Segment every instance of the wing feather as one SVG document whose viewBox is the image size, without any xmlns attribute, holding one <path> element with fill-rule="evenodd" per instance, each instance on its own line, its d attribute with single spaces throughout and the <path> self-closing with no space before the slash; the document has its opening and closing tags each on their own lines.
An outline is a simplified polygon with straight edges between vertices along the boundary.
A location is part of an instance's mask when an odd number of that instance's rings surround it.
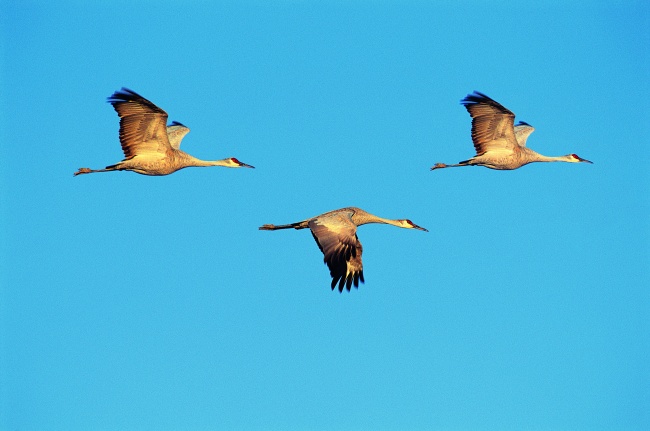
<svg viewBox="0 0 650 431">
<path fill-rule="evenodd" d="M 357 289 L 360 281 L 364 283 L 362 259 L 362 246 L 356 234 L 356 226 L 351 219 L 353 212 L 341 212 L 329 213 L 310 220 L 308 224 L 316 242 L 324 256 L 324 261 L 328 266 L 332 280 L 331 286 L 332 290 L 338 285 L 338 289 L 341 293 L 344 288 L 349 291 L 353 285 Z"/>
<path fill-rule="evenodd" d="M 529 124 L 521 121 L 516 125 L 514 127 L 514 133 L 518 143 L 520 147 L 525 147 L 528 136 L 536 129 Z"/>
<path fill-rule="evenodd" d="M 184 125 L 176 121 L 172 121 L 171 125 L 167 126 L 167 133 L 169 142 L 172 148 L 176 149 L 180 149 L 180 145 L 182 140 L 186 134 L 191 130 Z"/>
<path fill-rule="evenodd" d="M 164 157 L 171 148 L 167 134 L 166 122 L 168 117 L 167 113 L 148 100 L 125 87 L 111 95 L 108 99 L 120 117 L 120 128 L 119 135 L 122 148 L 126 159 L 145 154 L 150 157 Z"/>
<path fill-rule="evenodd" d="M 514 150 L 517 141 L 514 134 L 514 130 L 513 126 L 515 114 L 497 102 L 482 93 L 476 91 L 466 96 L 461 102 L 465 107 L 472 118 L 472 130 L 471 134 L 477 155 L 481 155 L 488 151 L 510 152 Z"/>
</svg>

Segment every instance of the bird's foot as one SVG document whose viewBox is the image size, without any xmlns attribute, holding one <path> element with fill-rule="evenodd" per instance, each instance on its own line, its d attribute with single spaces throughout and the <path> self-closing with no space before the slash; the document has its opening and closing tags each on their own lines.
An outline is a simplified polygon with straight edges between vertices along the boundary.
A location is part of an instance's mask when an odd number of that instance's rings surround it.
<svg viewBox="0 0 650 431">
<path fill-rule="evenodd" d="M 92 172 L 91 171 L 91 169 L 87 168 L 80 168 L 76 173 L 75 171 L 74 176 L 76 176 L 80 174 L 84 174 Z"/>
<path fill-rule="evenodd" d="M 446 164 L 442 163 L 438 163 L 431 167 L 430 171 L 431 170 L 433 170 L 441 168 L 446 168 L 447 166 Z"/>
</svg>

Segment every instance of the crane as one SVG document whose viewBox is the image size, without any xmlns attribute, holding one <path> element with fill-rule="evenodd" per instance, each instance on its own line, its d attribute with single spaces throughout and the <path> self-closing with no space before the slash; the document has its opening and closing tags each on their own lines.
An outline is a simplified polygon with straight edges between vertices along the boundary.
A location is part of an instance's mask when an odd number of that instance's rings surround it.
<svg viewBox="0 0 650 431">
<path fill-rule="evenodd" d="M 358 289 L 359 281 L 364 282 L 362 259 L 362 246 L 356 234 L 357 227 L 369 223 L 382 223 L 408 229 L 416 229 L 428 232 L 428 230 L 415 224 L 407 219 L 392 220 L 378 217 L 356 207 L 348 207 L 331 211 L 299 222 L 283 225 L 266 224 L 258 228 L 262 230 L 275 230 L 292 228 L 301 229 L 309 228 L 319 248 L 324 255 L 324 261 L 328 267 L 332 278 L 331 289 L 334 290 L 337 283 L 339 292 L 342 292 L 344 287 L 350 292 L 352 284 Z"/>
<path fill-rule="evenodd" d="M 515 114 L 494 100 L 477 91 L 466 96 L 461 102 L 468 111 L 472 119 L 472 129 L 471 134 L 476 152 L 476 156 L 456 164 L 436 163 L 431 170 L 449 167 L 469 166 L 476 165 L 498 170 L 513 170 L 532 162 L 546 162 L 593 163 L 590 161 L 582 158 L 575 154 L 551 157 L 542 155 L 526 147 L 526 141 L 528 137 L 535 129 L 529 124 L 521 121 L 514 125 Z"/>
<path fill-rule="evenodd" d="M 132 171 L 140 174 L 156 176 L 167 175 L 186 167 L 221 166 L 235 168 L 253 168 L 253 166 L 241 162 L 234 157 L 212 161 L 205 161 L 194 157 L 180 150 L 181 140 L 191 129 L 176 121 L 167 126 L 167 113 L 156 105 L 133 91 L 124 87 L 107 98 L 120 117 L 120 124 L 119 137 L 125 157 L 121 162 L 102 169 L 93 170 L 88 168 L 80 168 L 74 175 L 122 170 Z"/>
</svg>

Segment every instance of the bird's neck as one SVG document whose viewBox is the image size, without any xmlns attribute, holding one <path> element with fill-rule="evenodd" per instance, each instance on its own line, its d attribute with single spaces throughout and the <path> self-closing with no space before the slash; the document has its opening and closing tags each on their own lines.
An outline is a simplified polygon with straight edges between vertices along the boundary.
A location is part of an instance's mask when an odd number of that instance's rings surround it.
<svg viewBox="0 0 650 431">
<path fill-rule="evenodd" d="M 547 156 L 537 153 L 536 154 L 536 160 L 534 161 L 541 162 L 566 162 L 570 159 L 566 156 Z"/>
<path fill-rule="evenodd" d="M 387 224 L 399 227 L 403 227 L 400 221 L 396 220 L 379 218 L 377 222 L 380 223 Z"/>
<path fill-rule="evenodd" d="M 403 227 L 399 221 L 375 216 L 364 212 L 364 213 L 360 214 L 356 214 L 354 218 L 355 224 L 358 226 L 370 223 L 376 223 L 387 224 L 399 227 Z"/>
<path fill-rule="evenodd" d="M 191 156 L 190 162 L 191 166 L 198 167 L 221 166 L 230 167 L 232 164 L 229 159 L 217 160 L 202 160 Z"/>
</svg>

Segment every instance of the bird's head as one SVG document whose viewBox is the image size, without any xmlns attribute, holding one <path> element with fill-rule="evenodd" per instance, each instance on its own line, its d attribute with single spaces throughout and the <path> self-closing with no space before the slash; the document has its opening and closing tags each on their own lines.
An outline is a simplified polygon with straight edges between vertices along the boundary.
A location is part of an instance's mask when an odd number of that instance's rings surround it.
<svg viewBox="0 0 650 431">
<path fill-rule="evenodd" d="M 400 227 L 410 229 L 416 229 L 428 232 L 428 230 L 415 224 L 410 220 L 408 219 L 402 219 L 397 221 L 400 223 Z"/>
<path fill-rule="evenodd" d="M 593 164 L 594 163 L 590 161 L 582 158 L 580 157 L 576 154 L 570 154 L 566 156 L 568 162 L 577 163 L 583 162 L 591 164 Z"/>
<path fill-rule="evenodd" d="M 226 167 L 239 168 L 243 167 L 248 168 L 254 168 L 254 166 L 249 165 L 245 163 L 239 161 L 237 158 L 231 157 L 232 158 L 225 159 L 226 165 Z"/>
</svg>

